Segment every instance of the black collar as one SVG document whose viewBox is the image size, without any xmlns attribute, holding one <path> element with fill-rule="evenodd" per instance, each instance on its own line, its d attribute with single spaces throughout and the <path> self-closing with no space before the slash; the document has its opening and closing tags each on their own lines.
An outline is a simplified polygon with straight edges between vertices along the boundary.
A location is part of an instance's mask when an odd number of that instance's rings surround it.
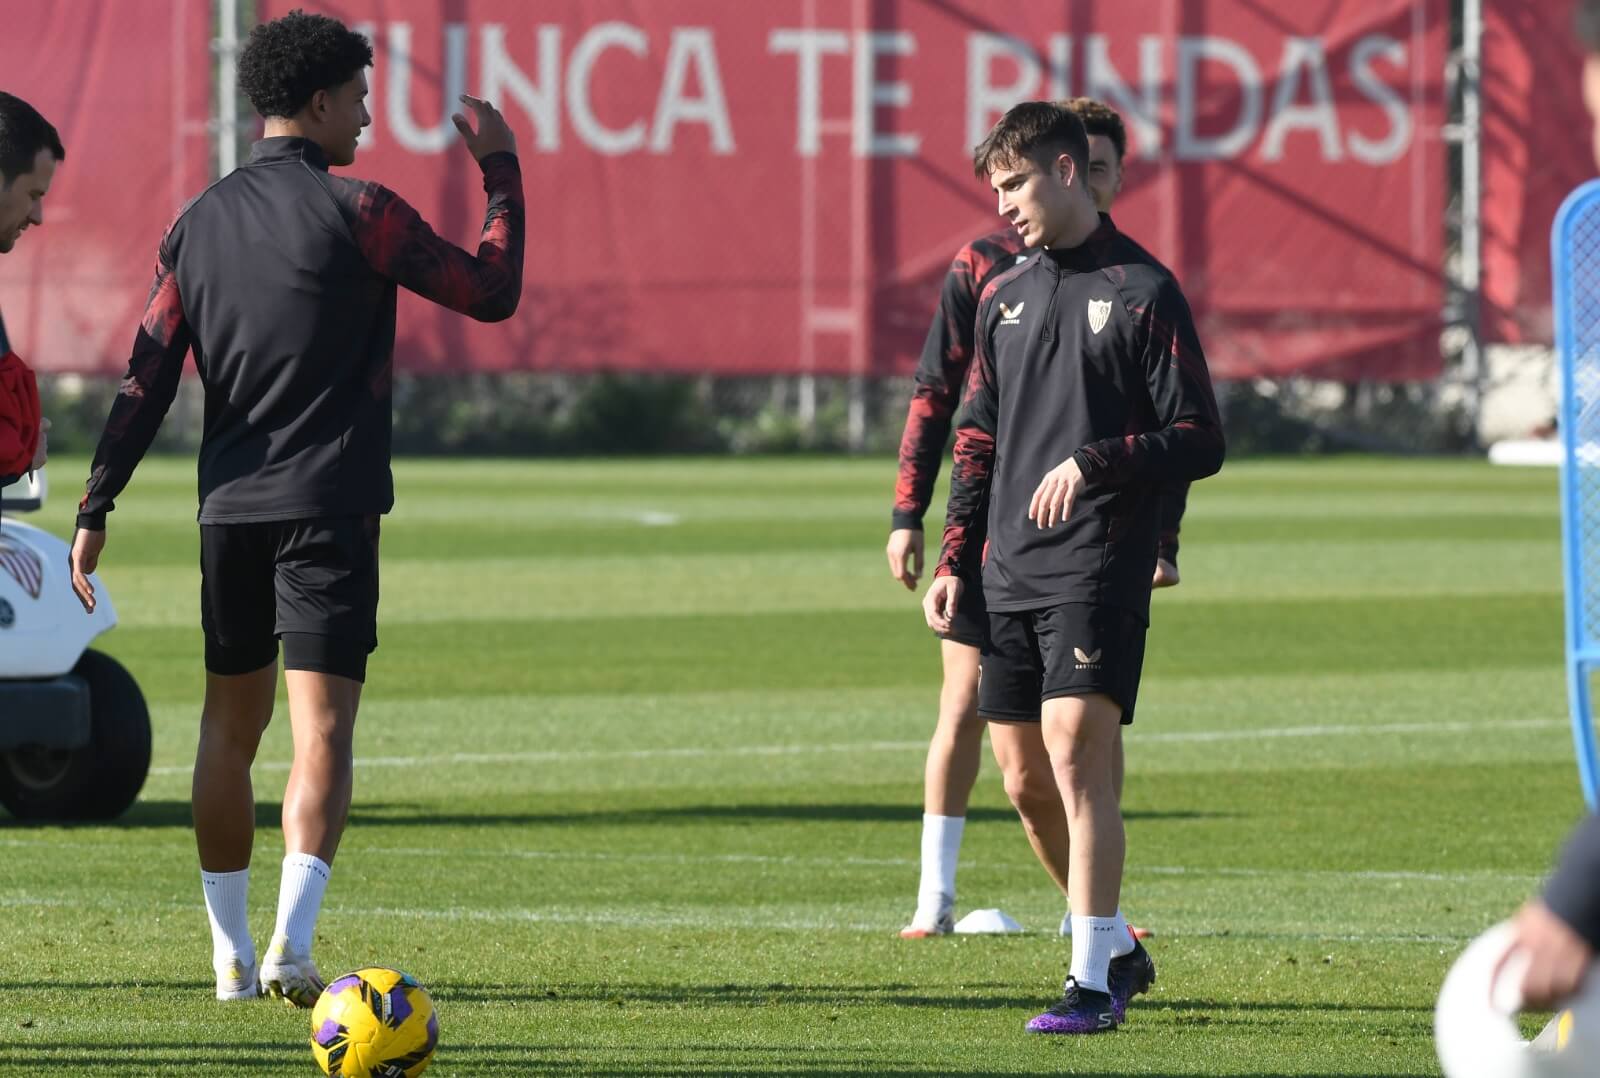
<svg viewBox="0 0 1600 1078">
<path fill-rule="evenodd" d="M 329 166 L 326 154 L 318 144 L 306 138 L 294 136 L 277 136 L 260 140 L 253 144 L 247 164 L 257 164 L 288 160 L 299 160 L 310 166 L 326 171 Z"/>
<path fill-rule="evenodd" d="M 1119 233 L 1109 215 L 1100 213 L 1098 227 L 1077 246 L 1063 249 L 1047 248 L 1044 252 L 1048 263 L 1061 269 L 1080 270 L 1097 268 L 1100 253 Z"/>
</svg>

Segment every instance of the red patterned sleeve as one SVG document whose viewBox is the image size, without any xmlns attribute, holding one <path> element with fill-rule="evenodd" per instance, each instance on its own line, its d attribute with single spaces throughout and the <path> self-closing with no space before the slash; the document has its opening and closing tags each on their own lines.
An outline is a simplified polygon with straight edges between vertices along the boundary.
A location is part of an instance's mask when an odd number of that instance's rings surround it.
<svg viewBox="0 0 1600 1078">
<path fill-rule="evenodd" d="M 156 272 L 141 323 L 137 331 L 128 368 L 112 406 L 95 454 L 76 522 L 81 529 L 104 530 L 106 516 L 150 446 L 176 394 L 186 353 L 191 344 L 191 331 L 185 316 L 165 238 L 158 254 Z"/>
<path fill-rule="evenodd" d="M 999 401 L 993 361 L 989 346 L 986 315 L 995 289 L 987 288 L 976 318 L 974 354 L 953 452 L 948 508 L 941 557 L 934 576 L 960 575 L 962 565 L 973 564 L 967 548 L 982 530 L 979 516 L 985 504 L 993 470 Z"/>
<path fill-rule="evenodd" d="M 440 238 L 406 201 L 380 184 L 367 184 L 361 194 L 353 229 L 364 258 L 379 273 L 431 301 L 484 322 L 502 321 L 514 314 L 521 296 L 525 218 L 520 169 L 516 155 L 496 152 L 481 161 L 488 206 L 476 256 Z"/>
<path fill-rule="evenodd" d="M 899 450 L 899 464 L 891 528 L 920 528 L 930 501 L 954 415 L 961 398 L 972 356 L 980 256 L 971 244 L 961 250 L 950 265 L 942 285 L 939 305 L 928 331 L 915 374 L 915 382 Z"/>
<path fill-rule="evenodd" d="M 1090 487 L 1118 487 L 1133 482 L 1174 483 L 1201 479 L 1221 469 L 1225 450 L 1221 423 L 1206 363 L 1187 303 L 1175 283 L 1167 277 L 1144 304 L 1130 309 L 1144 343 L 1140 358 L 1159 429 L 1096 441 L 1073 455 Z"/>
</svg>

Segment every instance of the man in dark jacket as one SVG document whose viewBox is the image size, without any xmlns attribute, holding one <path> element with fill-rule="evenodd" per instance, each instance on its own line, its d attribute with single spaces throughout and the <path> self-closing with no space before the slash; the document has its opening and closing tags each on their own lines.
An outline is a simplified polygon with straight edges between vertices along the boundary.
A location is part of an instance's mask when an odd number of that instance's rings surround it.
<svg viewBox="0 0 1600 1078">
<path fill-rule="evenodd" d="M 1037 727 L 1055 778 L 1070 850 L 1072 968 L 1060 1001 L 1028 1023 L 1029 1032 L 1079 1034 L 1111 1030 L 1122 1022 L 1132 989 L 1117 983 L 1129 974 L 1148 981 L 1149 966 L 1118 908 L 1125 842 L 1114 775 L 1119 726 L 1133 721 L 1162 519 L 1162 489 L 1213 474 L 1223 463 L 1224 442 L 1207 368 L 1186 302 L 1170 273 L 1098 212 L 1087 187 L 1089 145 L 1082 121 L 1071 111 L 1047 102 L 1028 102 L 1009 110 L 975 152 L 975 169 L 997 193 L 999 210 L 1034 254 L 987 285 L 976 315 L 974 357 L 955 447 L 943 551 L 923 608 L 930 628 L 946 633 L 960 607 L 979 535 L 988 548 L 980 572 L 990 620 L 979 688 L 979 709 L 997 740 L 1006 727 Z"/>
<path fill-rule="evenodd" d="M 379 520 L 394 504 L 390 465 L 391 379 L 398 287 L 485 322 L 509 318 L 520 298 L 524 240 L 522 179 L 511 129 L 491 104 L 463 96 L 478 125 L 453 117 L 482 174 L 488 207 L 476 255 L 444 242 L 403 199 L 384 187 L 330 172 L 354 162 L 359 134 L 368 123 L 365 68 L 373 62 L 369 41 L 331 18 L 297 12 L 255 28 L 239 59 L 239 83 L 267 125 L 248 162 L 189 202 L 160 243 L 155 278 L 127 373 L 99 444 L 80 509 L 72 557 L 74 586 L 87 609 L 96 601 L 89 580 L 106 541 L 106 518 L 166 415 L 191 346 L 206 390 L 199 479 L 206 692 L 193 783 L 194 814 L 219 999 L 247 998 L 263 991 L 311 1008 L 324 986 L 310 954 L 315 923 L 351 802 L 353 729 L 369 654 L 377 646 Z M 282 806 L 285 849 L 276 928 L 259 968 L 245 913 L 254 824 L 250 769 L 273 707 L 279 646 L 283 651 L 295 754 Z"/>
</svg>

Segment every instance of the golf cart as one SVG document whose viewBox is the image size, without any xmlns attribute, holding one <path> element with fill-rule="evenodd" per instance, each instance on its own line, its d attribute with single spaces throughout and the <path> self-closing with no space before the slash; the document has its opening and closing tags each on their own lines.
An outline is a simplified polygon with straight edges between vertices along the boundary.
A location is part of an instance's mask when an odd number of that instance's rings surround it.
<svg viewBox="0 0 1600 1078">
<path fill-rule="evenodd" d="M 102 583 L 93 577 L 99 602 L 93 614 L 86 613 L 71 588 L 68 542 L 16 519 L 15 514 L 39 510 L 45 502 L 47 485 L 42 471 L 0 490 L 0 803 L 18 819 L 103 820 L 118 817 L 134 802 L 148 773 L 151 753 L 151 726 L 144 698 L 130 673 L 112 658 L 87 646 L 117 623 L 115 610 Z"/>
</svg>

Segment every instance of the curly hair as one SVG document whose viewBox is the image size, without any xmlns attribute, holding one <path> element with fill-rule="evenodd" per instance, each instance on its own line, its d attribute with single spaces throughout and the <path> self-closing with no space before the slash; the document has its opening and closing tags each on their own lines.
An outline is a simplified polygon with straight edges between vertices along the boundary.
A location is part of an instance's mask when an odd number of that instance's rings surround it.
<svg viewBox="0 0 1600 1078">
<path fill-rule="evenodd" d="M 308 14 L 298 8 L 283 17 L 254 27 L 238 59 L 238 84 L 261 117 L 289 118 L 299 112 L 316 92 L 346 83 L 373 62 L 373 49 L 367 38 L 330 17 Z"/>
<path fill-rule="evenodd" d="M 1127 143 L 1126 129 L 1121 115 L 1114 109 L 1099 100 L 1088 97 L 1076 97 L 1060 102 L 1061 106 L 1073 112 L 1083 121 L 1087 135 L 1099 135 L 1109 138 L 1114 148 L 1119 165 L 1125 156 Z"/>
<path fill-rule="evenodd" d="M 56 161 L 64 160 L 65 155 L 60 138 L 55 128 L 28 103 L 8 93 L 0 92 L 0 188 L 8 188 L 17 177 L 33 170 L 37 156 L 41 150 L 48 150 Z"/>
<path fill-rule="evenodd" d="M 1087 169 L 1089 152 L 1084 124 L 1074 112 L 1048 101 L 1032 101 L 1015 105 L 997 122 L 986 137 L 974 150 L 973 163 L 976 176 L 984 180 L 996 168 L 1016 168 L 1026 159 L 1041 164 L 1054 159 L 1057 154 L 1068 153 L 1080 169 Z"/>
</svg>

